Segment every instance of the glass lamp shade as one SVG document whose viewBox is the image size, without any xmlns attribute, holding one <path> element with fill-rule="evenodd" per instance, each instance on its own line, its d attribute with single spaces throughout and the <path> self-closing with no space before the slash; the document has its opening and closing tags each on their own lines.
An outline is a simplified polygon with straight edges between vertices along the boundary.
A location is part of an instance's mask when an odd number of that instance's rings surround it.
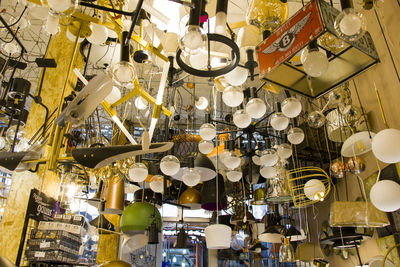
<svg viewBox="0 0 400 267">
<path fill-rule="evenodd" d="M 331 172 L 332 173 L 330 174 L 336 178 L 343 178 L 345 175 L 346 170 L 344 162 L 340 159 L 338 159 L 333 161 L 330 168 Z"/>
<path fill-rule="evenodd" d="M 148 235 L 144 234 L 136 234 L 132 236 L 130 236 L 124 241 L 123 246 L 126 246 L 132 251 L 145 247 L 148 243 L 149 242 L 149 238 Z"/>
<path fill-rule="evenodd" d="M 400 162 L 400 130 L 394 129 L 384 129 L 375 135 L 372 140 L 372 151 L 376 158 L 383 162 L 388 163 L 395 163 Z"/>
<path fill-rule="evenodd" d="M 209 123 L 202 124 L 199 130 L 199 133 L 200 137 L 204 140 L 212 140 L 216 135 L 216 128 L 213 124 Z"/>
<path fill-rule="evenodd" d="M 153 192 L 158 193 L 163 193 L 164 191 L 164 177 L 161 175 L 155 175 L 151 177 L 150 184 L 150 188 Z"/>
<path fill-rule="evenodd" d="M 199 26 L 195 25 L 188 25 L 185 29 L 183 35 L 179 40 L 179 45 L 180 49 L 188 54 L 193 55 L 200 53 L 206 49 L 207 40 L 207 36 L 203 29 Z"/>
<path fill-rule="evenodd" d="M 208 106 L 208 102 L 207 98 L 206 98 L 202 96 L 195 102 L 195 104 L 196 108 L 200 110 L 203 110 L 207 108 Z"/>
<path fill-rule="evenodd" d="M 118 87 L 114 86 L 113 85 L 112 91 L 106 96 L 105 100 L 111 105 L 118 101 L 121 97 L 121 93 Z"/>
<path fill-rule="evenodd" d="M 260 164 L 261 166 L 261 161 L 260 156 L 256 155 L 254 155 L 253 157 L 252 155 L 252 160 L 254 164 L 259 166 Z"/>
<path fill-rule="evenodd" d="M 260 173 L 264 178 L 269 179 L 276 177 L 277 173 L 276 168 L 272 166 L 262 166 L 264 167 L 260 168 Z"/>
<path fill-rule="evenodd" d="M 207 68 L 208 64 L 208 57 L 206 51 L 204 51 L 197 54 L 190 55 L 189 60 L 190 65 L 195 69 L 202 70 Z"/>
<path fill-rule="evenodd" d="M 237 67 L 228 73 L 224 75 L 225 79 L 230 85 L 235 86 L 239 86 L 245 83 L 247 79 L 248 75 L 248 70 L 245 68 L 239 67 L 239 66 Z"/>
<path fill-rule="evenodd" d="M 47 4 L 51 10 L 52 10 L 57 13 L 62 13 L 67 11 L 67 10 L 75 8 L 76 4 L 76 1 L 74 0 L 47 0 Z"/>
<path fill-rule="evenodd" d="M 324 126 L 326 121 L 325 115 L 320 111 L 313 111 L 308 115 L 307 120 L 307 122 L 310 127 L 315 128 L 320 128 Z"/>
<path fill-rule="evenodd" d="M 230 248 L 230 244 L 231 240 L 232 230 L 229 226 L 221 224 L 215 224 L 209 226 L 205 228 L 205 232 L 206 242 L 207 249 L 226 249 Z"/>
<path fill-rule="evenodd" d="M 146 202 L 136 202 L 126 207 L 121 216 L 120 223 L 120 230 L 124 233 L 133 233 L 137 231 L 145 231 L 154 220 L 157 225 L 159 230 L 161 230 L 162 223 L 161 220 L 161 216 L 157 208 L 151 204 Z"/>
<path fill-rule="evenodd" d="M 267 108 L 265 102 L 259 98 L 252 98 L 246 105 L 245 110 L 252 118 L 257 119 L 261 118 L 266 112 Z"/>
<path fill-rule="evenodd" d="M 196 185 L 200 182 L 201 178 L 200 172 L 197 169 L 193 168 L 188 168 L 183 171 L 182 180 L 184 184 L 191 187 Z"/>
<path fill-rule="evenodd" d="M 227 156 L 226 154 L 225 157 L 221 160 L 228 169 L 235 169 L 239 167 L 241 162 L 241 161 L 240 157 L 236 156 L 235 152 L 229 152 Z"/>
<path fill-rule="evenodd" d="M 197 209 L 201 209 L 201 197 L 200 192 L 199 192 L 195 189 L 191 187 L 188 187 L 181 195 L 179 198 L 178 203 L 178 204 L 188 206 L 193 210 Z"/>
<path fill-rule="evenodd" d="M 297 145 L 303 142 L 305 137 L 304 131 L 300 128 L 294 127 L 288 131 L 287 137 L 289 142 L 294 145 Z"/>
<path fill-rule="evenodd" d="M 246 20 L 247 24 L 254 25 L 258 27 L 262 31 L 268 30 L 272 32 L 280 26 L 287 19 L 289 12 L 288 8 L 288 4 L 283 2 L 279 0 L 252 0 L 249 5 L 246 16 Z"/>
<path fill-rule="evenodd" d="M 364 159 L 360 157 L 357 156 L 350 158 L 347 162 L 345 167 L 347 168 L 345 169 L 353 174 L 359 174 L 365 170 L 366 166 Z"/>
<path fill-rule="evenodd" d="M 201 194 L 202 204 L 201 209 L 212 211 L 217 210 L 217 204 L 218 206 L 218 210 L 226 209 L 227 205 L 227 197 L 226 199 L 224 180 L 221 174 L 218 174 L 218 178 L 214 179 L 204 182 L 202 187 Z M 216 193 L 217 195 L 216 188 L 216 180 L 218 180 L 218 199 L 219 203 L 216 203 L 216 198 L 217 200 Z"/>
<path fill-rule="evenodd" d="M 316 200 L 323 201 L 325 197 L 325 190 L 326 190 L 324 185 L 320 180 L 316 179 L 311 179 L 304 184 L 304 186 L 303 190 L 306 197 L 310 200 Z"/>
<path fill-rule="evenodd" d="M 334 23 L 334 27 L 337 35 L 344 39 L 348 41 L 356 41 L 364 35 L 366 31 L 366 20 L 362 13 L 357 11 L 352 8 L 346 8 L 337 16 Z"/>
<path fill-rule="evenodd" d="M 307 74 L 313 77 L 319 77 L 323 75 L 328 69 L 329 65 L 329 61 L 325 53 L 321 51 L 317 48 L 312 49 L 308 52 L 308 48 L 305 48 L 302 53 L 306 53 L 305 55 L 301 57 L 304 70 Z"/>
<path fill-rule="evenodd" d="M 239 128 L 247 128 L 251 123 L 251 117 L 244 109 L 240 109 L 235 112 L 233 116 L 233 121 L 235 125 Z"/>
<path fill-rule="evenodd" d="M 286 117 L 290 118 L 294 118 L 298 116 L 301 112 L 302 108 L 301 101 L 294 97 L 288 97 L 290 98 L 286 98 L 281 104 L 282 112 Z"/>
<path fill-rule="evenodd" d="M 92 31 L 91 35 L 87 38 L 88 41 L 93 44 L 98 45 L 104 44 L 108 37 L 108 29 L 104 26 L 99 24 L 93 23 L 91 25 Z"/>
<path fill-rule="evenodd" d="M 142 97 L 140 96 L 138 96 L 135 100 L 134 102 L 137 109 L 141 110 L 145 110 L 148 106 L 148 101 Z"/>
<path fill-rule="evenodd" d="M 335 105 L 339 105 L 341 103 L 346 103 L 346 102 L 350 96 L 349 93 L 350 92 L 343 87 L 341 87 L 339 88 L 334 90 L 328 94 L 328 98 L 331 104 Z M 341 112 L 344 113 L 344 111 Z"/>
<path fill-rule="evenodd" d="M 112 74 L 113 80 L 116 84 L 123 87 L 132 88 L 134 87 L 135 71 L 133 64 L 127 61 L 121 61 L 113 65 L 111 70 Z"/>
<path fill-rule="evenodd" d="M 170 176 L 174 175 L 179 172 L 180 167 L 180 163 L 178 158 L 172 155 L 168 155 L 164 157 L 163 157 L 160 163 L 160 170 L 161 170 L 163 174 Z"/>
<path fill-rule="evenodd" d="M 98 266 L 101 267 L 131 267 L 131 264 L 128 263 L 124 261 L 118 260 L 114 260 L 116 261 L 109 261 L 104 263 Z"/>
<path fill-rule="evenodd" d="M 243 91 L 239 88 L 235 86 L 228 86 L 223 92 L 222 97 L 223 101 L 227 106 L 232 107 L 236 107 L 240 105 L 243 101 L 244 97 Z"/>
<path fill-rule="evenodd" d="M 370 193 L 370 198 L 373 205 L 378 209 L 385 212 L 394 212 L 400 208 L 400 185 L 394 181 L 388 180 L 381 180 L 372 186 Z"/>
<path fill-rule="evenodd" d="M 260 158 L 260 165 L 271 166 L 275 166 L 277 163 L 279 159 L 279 158 L 275 150 L 273 149 L 267 149 L 263 151 Z"/>
<path fill-rule="evenodd" d="M 277 151 L 278 156 L 282 159 L 287 159 L 291 157 L 292 155 L 292 149 L 291 145 L 287 144 L 288 143 L 283 143 L 278 146 Z"/>
<path fill-rule="evenodd" d="M 135 163 L 130 167 L 129 172 L 128 179 L 133 182 L 143 182 L 146 178 L 148 174 L 148 170 L 146 165 L 142 163 Z"/>
<path fill-rule="evenodd" d="M 293 247 L 290 243 L 288 238 L 284 238 L 284 242 L 283 243 L 280 247 L 279 252 L 279 262 L 295 262 L 295 255 Z"/>
<path fill-rule="evenodd" d="M 243 49 L 244 51 L 241 51 L 241 56 L 244 55 L 247 49 L 251 49 L 255 50 L 255 49 L 262 41 L 262 35 L 260 31 L 256 26 L 252 25 L 246 25 L 239 29 L 239 31 L 237 37 L 237 43 L 239 47 L 241 50 Z"/>
<path fill-rule="evenodd" d="M 271 117 L 270 119 L 270 123 L 273 128 L 278 131 L 280 131 L 284 130 L 288 127 L 289 123 L 289 120 L 283 113 L 279 112 L 275 112 Z"/>
<path fill-rule="evenodd" d="M 198 147 L 200 152 L 206 155 L 212 152 L 214 148 L 214 143 L 211 141 L 207 140 L 203 140 L 199 142 Z"/>
<path fill-rule="evenodd" d="M 362 131 L 364 132 L 359 132 L 352 135 L 350 137 L 346 139 L 342 146 L 341 152 L 342 156 L 347 157 L 359 156 L 371 151 L 372 147 L 372 143 L 369 134 L 371 134 L 372 140 L 376 135 L 375 133 L 366 131 Z"/>
<path fill-rule="evenodd" d="M 166 32 L 161 42 L 163 46 L 163 50 L 167 57 L 168 56 L 174 56 L 176 55 L 176 51 L 178 47 L 178 43 L 179 37 L 177 33 L 171 32 Z"/>
<path fill-rule="evenodd" d="M 241 180 L 239 179 L 241 179 L 243 175 L 242 171 L 238 170 L 228 170 L 226 173 L 226 175 L 227 179 L 231 182 L 237 182 Z"/>
</svg>

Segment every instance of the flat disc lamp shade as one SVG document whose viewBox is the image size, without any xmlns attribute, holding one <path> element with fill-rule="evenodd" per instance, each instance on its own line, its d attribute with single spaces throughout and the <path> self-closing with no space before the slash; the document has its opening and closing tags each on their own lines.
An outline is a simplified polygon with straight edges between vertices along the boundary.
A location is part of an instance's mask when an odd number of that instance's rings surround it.
<svg viewBox="0 0 400 267">
<path fill-rule="evenodd" d="M 124 194 L 125 186 L 123 177 L 115 176 L 111 178 L 109 182 L 107 195 L 106 200 L 104 213 L 107 214 L 121 214 L 124 209 L 124 202 L 125 192 Z"/>
<path fill-rule="evenodd" d="M 144 202 L 135 202 L 126 208 L 122 214 L 120 221 L 120 230 L 124 233 L 133 233 L 137 231 L 145 231 L 150 225 L 154 220 L 159 229 L 157 230 L 161 231 L 162 222 L 161 220 L 161 216 L 157 208 L 155 208 L 152 204 Z"/>
<path fill-rule="evenodd" d="M 221 224 L 215 224 L 209 226 L 205 228 L 205 232 L 207 249 L 226 249 L 230 248 L 232 230 L 229 226 Z"/>
<path fill-rule="evenodd" d="M 203 186 L 201 191 L 202 203 L 201 208 L 207 210 L 212 211 L 217 210 L 217 204 L 218 206 L 218 210 L 221 210 L 226 208 L 227 206 L 227 202 L 223 177 L 221 174 L 218 174 L 218 179 L 214 179 L 203 183 Z M 216 184 L 217 186 L 216 180 L 218 180 L 218 202 L 220 203 L 216 203 Z"/>
<path fill-rule="evenodd" d="M 200 192 L 199 192 L 195 189 L 191 187 L 189 187 L 181 194 L 180 198 L 179 196 L 178 204 L 182 205 L 189 206 L 192 210 L 201 209 L 201 197 Z"/>
</svg>

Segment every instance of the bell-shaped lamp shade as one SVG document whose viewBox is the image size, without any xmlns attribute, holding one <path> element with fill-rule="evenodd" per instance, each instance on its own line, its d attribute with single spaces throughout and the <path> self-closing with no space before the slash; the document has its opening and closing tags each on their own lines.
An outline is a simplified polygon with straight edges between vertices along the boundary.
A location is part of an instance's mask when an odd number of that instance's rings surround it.
<svg viewBox="0 0 400 267">
<path fill-rule="evenodd" d="M 274 226 L 268 226 L 263 233 L 261 233 L 258 237 L 259 241 L 263 242 L 274 243 L 280 243 L 282 242 L 280 233 L 279 232 Z"/>
<path fill-rule="evenodd" d="M 230 244 L 231 240 L 232 230 L 229 226 L 221 224 L 215 224 L 209 226 L 205 228 L 205 232 L 207 249 L 226 249 L 230 248 Z"/>
<path fill-rule="evenodd" d="M 132 267 L 132 265 L 124 261 L 118 260 L 114 260 L 116 261 L 111 261 L 104 263 L 98 266 L 101 267 Z"/>
<path fill-rule="evenodd" d="M 188 237 L 187 233 L 186 233 L 184 228 L 182 227 L 179 232 L 177 236 L 177 241 L 175 246 L 174 247 L 178 249 L 183 249 L 187 248 L 187 241 Z"/>
<path fill-rule="evenodd" d="M 315 259 L 323 259 L 324 255 L 319 244 L 308 242 L 301 244 L 297 247 L 296 252 L 296 259 L 305 262 L 311 262 Z"/>
<path fill-rule="evenodd" d="M 364 132 L 359 132 L 352 135 L 348 138 L 345 141 L 342 146 L 341 152 L 342 156 L 347 157 L 359 156 L 369 152 L 372 148 L 372 143 L 368 131 L 362 131 Z M 370 132 L 372 138 L 373 138 L 377 135 L 376 134 L 372 132 Z"/>
<path fill-rule="evenodd" d="M 152 205 L 152 204 L 144 202 L 135 202 L 127 207 L 122 214 L 120 221 L 120 230 L 124 233 L 134 233 L 138 231 L 144 231 L 149 228 L 149 227 L 154 220 L 160 232 L 162 224 L 161 220 L 161 216 L 157 208 Z"/>
<path fill-rule="evenodd" d="M 394 181 L 388 180 L 381 180 L 372 186 L 370 193 L 370 198 L 373 205 L 378 209 L 385 212 L 394 212 L 400 208 L 400 185 Z"/>
<path fill-rule="evenodd" d="M 203 185 L 201 192 L 202 204 L 201 208 L 207 210 L 212 211 L 217 210 L 217 204 L 218 206 L 218 210 L 226 209 L 227 205 L 227 201 L 225 191 L 224 181 L 222 175 L 218 173 L 218 178 L 208 181 L 204 182 Z M 218 180 L 218 202 L 220 203 L 216 203 L 217 196 L 216 195 L 216 187 L 217 183 L 216 180 Z"/>
<path fill-rule="evenodd" d="M 104 213 L 107 214 L 121 214 L 124 209 L 124 201 L 125 195 L 124 191 L 125 187 L 124 180 L 121 176 L 115 176 L 111 178 L 109 182 L 107 195 L 106 200 Z"/>
<path fill-rule="evenodd" d="M 400 162 L 400 130 L 394 129 L 384 129 L 376 134 L 372 141 L 372 151 L 376 158 L 383 162 L 388 163 L 395 163 Z"/>
<path fill-rule="evenodd" d="M 97 228 L 99 232 L 99 234 L 111 234 L 111 231 L 115 231 L 115 226 L 109 221 L 105 218 L 103 214 L 100 214 L 100 215 L 88 223 L 91 225 Z"/>
<path fill-rule="evenodd" d="M 200 192 L 199 192 L 195 189 L 191 187 L 189 187 L 181 194 L 180 198 L 179 196 L 178 204 L 182 205 L 189 206 L 192 210 L 201 209 L 201 197 Z"/>
</svg>

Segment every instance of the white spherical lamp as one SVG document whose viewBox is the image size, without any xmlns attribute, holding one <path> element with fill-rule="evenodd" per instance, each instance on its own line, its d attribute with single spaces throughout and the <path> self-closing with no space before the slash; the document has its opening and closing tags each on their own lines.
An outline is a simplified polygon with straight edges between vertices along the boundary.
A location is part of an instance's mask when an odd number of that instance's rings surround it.
<svg viewBox="0 0 400 267">
<path fill-rule="evenodd" d="M 191 187 L 195 186 L 199 183 L 201 179 L 201 176 L 200 171 L 194 168 L 188 168 L 184 170 L 182 176 L 182 180 L 184 184 Z"/>
<path fill-rule="evenodd" d="M 386 129 L 381 131 L 374 136 L 372 140 L 372 151 L 376 158 L 383 162 L 388 163 L 395 163 L 400 162 L 400 131 L 396 129 Z"/>
<path fill-rule="evenodd" d="M 316 179 L 311 179 L 304 184 L 304 186 L 303 190 L 306 197 L 310 200 L 316 200 L 323 201 L 325 196 L 325 187 L 323 183 L 320 180 Z"/>
<path fill-rule="evenodd" d="M 279 159 L 279 158 L 275 150 L 273 149 L 267 149 L 263 151 L 260 158 L 260 165 L 271 166 L 275 166 L 277 163 Z"/>
<path fill-rule="evenodd" d="M 294 145 L 297 145 L 303 142 L 305 137 L 305 135 L 302 129 L 300 128 L 294 127 L 289 130 L 287 135 L 288 139 L 289 142 Z"/>
<path fill-rule="evenodd" d="M 161 175 L 154 175 L 151 179 L 150 184 L 150 188 L 153 192 L 158 193 L 163 193 L 164 189 L 164 177 Z"/>
<path fill-rule="evenodd" d="M 276 112 L 271 116 L 270 121 L 271 126 L 276 130 L 279 131 L 285 130 L 287 128 L 289 124 L 289 119 L 280 112 Z"/>
<path fill-rule="evenodd" d="M 242 173 L 240 170 L 229 170 L 226 172 L 226 176 L 229 181 L 233 182 L 237 182 L 241 179 L 243 174 Z"/>
<path fill-rule="evenodd" d="M 134 102 L 137 109 L 140 110 L 145 110 L 148 106 L 148 101 L 141 96 L 138 96 L 135 100 Z"/>
<path fill-rule="evenodd" d="M 267 108 L 265 102 L 259 98 L 252 98 L 246 105 L 245 110 L 252 118 L 257 119 L 261 118 L 266 112 Z"/>
<path fill-rule="evenodd" d="M 400 185 L 394 181 L 388 180 L 381 180 L 372 186 L 370 193 L 370 198 L 373 205 L 378 209 L 385 212 L 394 212 L 400 208 Z"/>
<path fill-rule="evenodd" d="M 214 125 L 209 123 L 205 123 L 200 127 L 199 132 L 200 137 L 204 140 L 212 140 L 216 135 L 216 129 Z"/>
<path fill-rule="evenodd" d="M 130 168 L 128 173 L 129 173 L 128 179 L 133 182 L 143 182 L 146 178 L 148 175 L 148 170 L 146 166 L 142 163 L 134 163 Z"/>
<path fill-rule="evenodd" d="M 112 91 L 106 96 L 105 100 L 111 105 L 118 101 L 120 98 L 121 100 L 121 93 L 119 88 L 115 86 L 113 86 Z"/>
<path fill-rule="evenodd" d="M 202 96 L 197 99 L 199 100 L 196 100 L 195 105 L 198 110 L 205 110 L 208 106 L 208 102 L 207 98 L 204 97 Z"/>
<path fill-rule="evenodd" d="M 329 65 L 329 62 L 327 57 L 325 53 L 321 51 L 317 48 L 311 48 L 313 49 L 306 48 L 305 49 L 309 49 L 308 51 L 306 55 L 301 57 L 304 70 L 309 76 L 315 77 L 319 77 L 323 75 L 328 69 Z"/>
<path fill-rule="evenodd" d="M 237 67 L 228 73 L 224 75 L 225 78 L 228 83 L 234 86 L 239 86 L 243 84 L 247 80 L 248 74 L 248 70 L 245 68 L 239 67 L 239 66 Z"/>
<path fill-rule="evenodd" d="M 160 169 L 163 174 L 170 176 L 177 174 L 180 168 L 180 163 L 178 158 L 172 155 L 168 155 L 163 157 L 160 163 Z"/>
<path fill-rule="evenodd" d="M 91 25 L 92 31 L 91 35 L 87 38 L 88 41 L 93 44 L 98 45 L 105 43 L 108 37 L 108 29 L 103 25 L 92 23 Z"/>
<path fill-rule="evenodd" d="M 276 177 L 277 173 L 276 168 L 272 166 L 264 166 L 260 169 L 260 173 L 264 178 L 269 179 Z"/>
<path fill-rule="evenodd" d="M 284 100 L 281 105 L 282 112 L 286 117 L 290 118 L 294 118 L 298 116 L 301 112 L 302 108 L 301 101 L 294 97 L 289 97 Z"/>
<path fill-rule="evenodd" d="M 203 140 L 199 142 L 198 147 L 200 152 L 206 155 L 212 152 L 214 148 L 214 146 L 213 142 L 212 142 L 208 140 Z"/>
<path fill-rule="evenodd" d="M 251 118 L 249 114 L 243 109 L 240 109 L 235 112 L 233 116 L 233 121 L 235 125 L 239 128 L 247 128 L 251 123 Z"/>
<path fill-rule="evenodd" d="M 239 88 L 234 86 L 228 86 L 223 92 L 222 97 L 223 101 L 227 106 L 232 107 L 236 107 L 240 105 L 243 101 L 244 97 L 243 91 Z"/>
<path fill-rule="evenodd" d="M 241 161 L 240 157 L 237 157 L 234 152 L 232 152 L 228 155 L 224 157 L 223 157 L 222 161 L 227 168 L 230 169 L 237 169 L 235 168 L 239 167 Z"/>
<path fill-rule="evenodd" d="M 288 143 L 283 143 L 278 146 L 277 151 L 278 156 L 282 159 L 287 159 L 291 157 L 292 155 L 292 150 L 291 145 L 287 144 Z"/>
<path fill-rule="evenodd" d="M 203 53 L 199 53 L 199 54 L 190 55 L 189 60 L 191 67 L 198 70 L 202 70 L 206 68 L 207 68 L 208 63 L 208 59 L 207 54 Z"/>
</svg>

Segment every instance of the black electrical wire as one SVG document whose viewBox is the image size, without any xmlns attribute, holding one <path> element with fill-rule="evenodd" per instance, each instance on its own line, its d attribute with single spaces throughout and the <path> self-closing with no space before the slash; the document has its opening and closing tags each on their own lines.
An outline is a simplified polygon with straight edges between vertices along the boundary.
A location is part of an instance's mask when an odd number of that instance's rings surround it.
<svg viewBox="0 0 400 267">
<path fill-rule="evenodd" d="M 11 27 L 19 23 L 19 22 L 23 16 L 25 12 L 28 7 L 29 6 L 25 6 L 24 9 L 21 14 L 17 20 L 17 21 L 10 25 L 8 26 Z M 1 28 L 5 28 L 7 27 L 1 26 L 0 27 Z"/>
</svg>

